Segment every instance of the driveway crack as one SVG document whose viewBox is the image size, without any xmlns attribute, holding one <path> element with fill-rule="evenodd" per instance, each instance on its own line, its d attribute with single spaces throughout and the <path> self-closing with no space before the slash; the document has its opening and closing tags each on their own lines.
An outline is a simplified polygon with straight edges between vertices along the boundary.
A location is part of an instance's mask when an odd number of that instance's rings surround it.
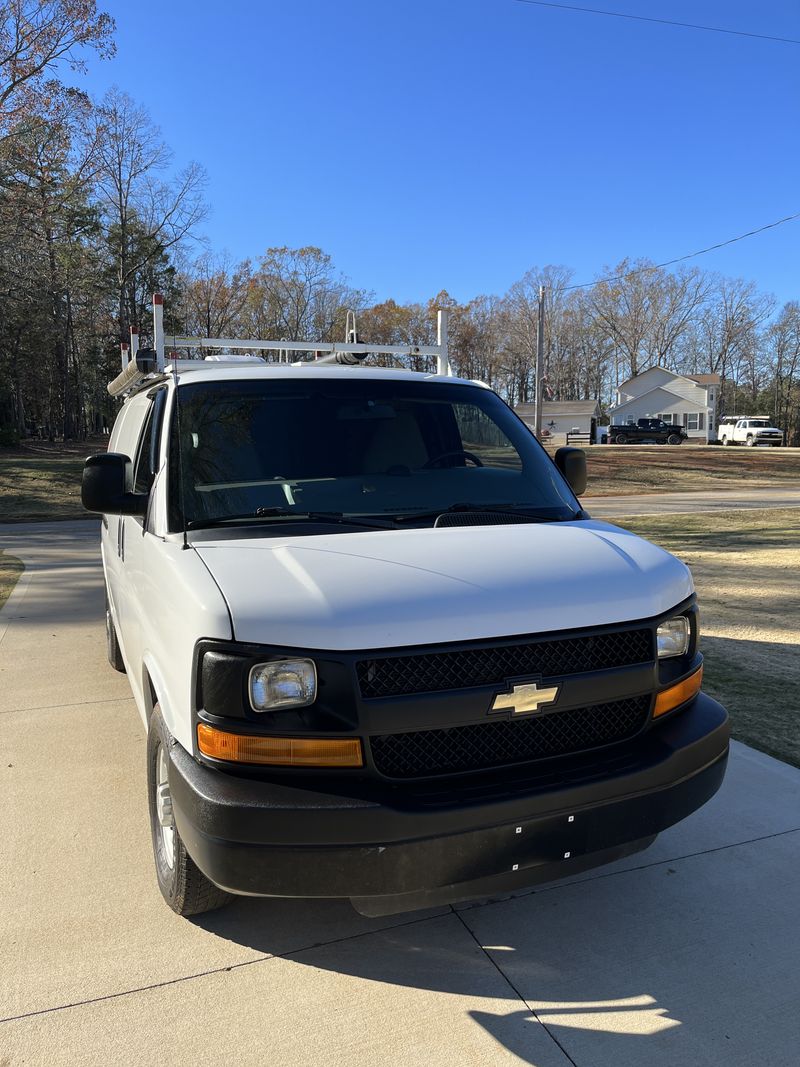
<svg viewBox="0 0 800 1067">
<path fill-rule="evenodd" d="M 374 930 L 364 930 L 356 933 L 321 941 L 314 944 L 288 950 L 282 953 L 267 953 L 252 959 L 217 967 L 194 973 L 102 995 L 0 1018 L 0 1024 L 9 1023 L 48 1014 L 91 1005 L 153 990 L 169 987 L 184 982 L 233 971 L 274 960 L 291 959 L 303 953 L 354 940 L 371 935 L 433 921 L 445 917 L 442 913 L 434 915 L 427 915 Z"/>
<path fill-rule="evenodd" d="M 539 1016 L 536 1011 L 527 1001 L 521 992 L 491 954 L 485 948 L 465 920 L 460 912 L 452 909 L 459 921 L 486 958 L 499 974 L 536 1021 L 540 1025 L 573 1067 L 579 1067 L 549 1027 Z"/>
</svg>

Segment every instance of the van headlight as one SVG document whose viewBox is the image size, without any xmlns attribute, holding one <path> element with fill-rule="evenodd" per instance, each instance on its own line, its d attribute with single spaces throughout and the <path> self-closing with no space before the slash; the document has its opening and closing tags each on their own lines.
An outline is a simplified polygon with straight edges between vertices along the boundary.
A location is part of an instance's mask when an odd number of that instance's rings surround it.
<svg viewBox="0 0 800 1067">
<path fill-rule="evenodd" d="M 317 678 L 315 663 L 311 660 L 285 658 L 256 665 L 251 669 L 249 677 L 249 695 L 252 709 L 259 712 L 292 707 L 302 707 L 312 704 L 316 698 Z"/>
<path fill-rule="evenodd" d="M 690 634 L 689 621 L 686 616 L 679 616 L 662 622 L 657 629 L 657 654 L 659 659 L 683 655 L 688 651 Z"/>
</svg>

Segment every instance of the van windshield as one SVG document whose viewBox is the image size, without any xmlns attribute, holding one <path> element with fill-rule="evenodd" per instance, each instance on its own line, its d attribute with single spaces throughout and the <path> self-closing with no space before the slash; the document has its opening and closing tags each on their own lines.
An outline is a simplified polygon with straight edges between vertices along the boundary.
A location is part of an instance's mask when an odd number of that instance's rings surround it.
<svg viewBox="0 0 800 1067">
<path fill-rule="evenodd" d="M 315 512 L 346 517 L 388 517 L 401 521 L 463 505 L 517 510 L 550 521 L 574 518 L 581 508 L 567 484 L 531 432 L 492 391 L 480 387 L 409 380 L 264 378 L 247 380 L 190 383 L 178 387 L 179 421 L 173 408 L 170 449 L 170 526 L 179 530 L 184 515 L 188 526 L 211 525 L 249 516 L 283 522 Z"/>
</svg>

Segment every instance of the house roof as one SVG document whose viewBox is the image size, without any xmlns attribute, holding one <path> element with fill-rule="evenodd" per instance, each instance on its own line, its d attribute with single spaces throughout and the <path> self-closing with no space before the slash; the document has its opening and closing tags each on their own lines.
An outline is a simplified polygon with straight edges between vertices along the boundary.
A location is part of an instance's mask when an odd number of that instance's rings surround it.
<svg viewBox="0 0 800 1067">
<path fill-rule="evenodd" d="M 660 370 L 669 375 L 699 384 L 719 384 L 720 380 L 718 375 L 684 375 L 660 365 L 653 365 L 623 381 L 616 389 L 623 390 L 624 386 L 638 378 L 642 377 L 646 374 L 653 370 Z M 713 378 L 714 380 L 705 381 L 706 378 Z"/>
<path fill-rule="evenodd" d="M 619 404 L 611 406 L 608 410 L 609 414 L 614 413 L 631 406 L 641 407 L 652 394 L 659 392 L 668 394 L 683 405 L 687 405 L 700 411 L 706 411 L 706 404 L 695 401 L 682 396 L 670 389 L 665 385 L 658 385 L 635 397 L 629 399 Z M 660 410 L 664 405 L 660 402 L 653 406 L 653 411 Z"/>
<path fill-rule="evenodd" d="M 543 401 L 542 415 L 595 415 L 599 410 L 599 402 L 595 400 L 577 400 L 573 401 Z M 535 415 L 535 403 L 522 403 L 515 406 L 515 411 L 519 416 Z"/>
<path fill-rule="evenodd" d="M 719 385 L 721 381 L 720 375 L 715 373 L 704 373 L 702 374 L 694 374 L 686 375 L 686 377 L 702 385 Z"/>
</svg>

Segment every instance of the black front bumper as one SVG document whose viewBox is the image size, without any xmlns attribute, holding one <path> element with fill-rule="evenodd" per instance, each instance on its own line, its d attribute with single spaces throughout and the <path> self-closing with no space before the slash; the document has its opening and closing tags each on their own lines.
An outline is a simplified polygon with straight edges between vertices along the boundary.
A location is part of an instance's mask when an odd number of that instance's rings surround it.
<svg viewBox="0 0 800 1067">
<path fill-rule="evenodd" d="M 193 860 L 212 882 L 237 894 L 300 897 L 350 897 L 365 915 L 402 911 L 512 890 L 568 876 L 641 850 L 661 831 L 686 817 L 713 796 L 724 778 L 730 733 L 725 709 L 702 693 L 688 708 L 626 745 L 613 774 L 553 777 L 559 761 L 549 761 L 546 779 L 535 764 L 530 771 L 530 789 L 476 799 L 440 791 L 435 800 L 400 791 L 376 799 L 344 792 L 315 792 L 308 779 L 291 785 L 240 778 L 203 767 L 178 745 L 172 745 L 169 778 L 177 828 Z"/>
</svg>

